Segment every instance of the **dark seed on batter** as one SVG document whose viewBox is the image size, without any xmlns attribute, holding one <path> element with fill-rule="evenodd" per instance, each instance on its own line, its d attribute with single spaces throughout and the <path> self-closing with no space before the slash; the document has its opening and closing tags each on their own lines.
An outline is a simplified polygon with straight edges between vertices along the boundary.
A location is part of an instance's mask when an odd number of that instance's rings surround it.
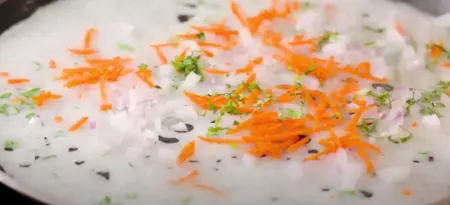
<svg viewBox="0 0 450 205">
<path fill-rule="evenodd" d="M 111 179 L 110 178 L 110 173 L 108 172 L 97 172 L 96 174 L 103 177 L 107 180 Z"/>
<path fill-rule="evenodd" d="M 273 197 L 272 199 L 271 197 L 271 201 L 278 201 L 278 198 L 277 197 Z"/>
<path fill-rule="evenodd" d="M 189 160 L 190 163 L 198 163 L 200 161 L 196 160 Z"/>
<path fill-rule="evenodd" d="M 360 192 L 363 196 L 367 198 L 371 198 L 373 195 L 373 193 L 363 190 L 360 190 Z"/>
<path fill-rule="evenodd" d="M 172 138 L 160 136 L 158 136 L 159 141 L 165 143 L 170 144 L 177 143 L 180 141 L 176 138 Z"/>
<path fill-rule="evenodd" d="M 188 21 L 189 19 L 193 17 L 193 15 L 181 14 L 179 15 L 178 16 L 178 20 L 180 23 L 184 23 Z"/>
<path fill-rule="evenodd" d="M 81 165 L 85 163 L 85 161 L 75 161 L 74 163 L 77 165 Z"/>
<path fill-rule="evenodd" d="M 195 8 L 198 6 L 195 4 L 185 3 L 184 5 L 191 8 Z"/>
<path fill-rule="evenodd" d="M 428 160 L 429 162 L 433 162 L 434 160 L 434 156 L 428 156 Z"/>
<path fill-rule="evenodd" d="M 232 156 L 233 159 L 237 159 L 237 156 Z"/>
<path fill-rule="evenodd" d="M 286 158 L 287 162 L 288 161 L 292 159 L 289 157 Z"/>
<path fill-rule="evenodd" d="M 330 191 L 330 189 L 328 188 L 324 188 L 322 189 L 321 190 L 321 191 L 326 192 Z"/>
<path fill-rule="evenodd" d="M 194 128 L 195 127 L 191 124 L 188 124 L 186 123 L 187 132 L 191 132 Z"/>
<path fill-rule="evenodd" d="M 318 153 L 318 150 L 314 149 L 310 149 L 312 150 L 308 150 L 308 154 L 314 154 Z"/>
<path fill-rule="evenodd" d="M 35 158 L 33 159 L 37 160 L 41 157 L 39 156 L 35 156 Z"/>
<path fill-rule="evenodd" d="M 413 160 L 413 163 L 419 163 L 421 162 L 417 160 Z"/>
<path fill-rule="evenodd" d="M 215 161 L 217 162 L 218 163 L 219 163 L 223 160 L 219 159 Z"/>
<path fill-rule="evenodd" d="M 28 164 L 22 164 L 24 165 L 19 165 L 19 167 L 24 168 L 28 168 L 32 165 Z"/>
<path fill-rule="evenodd" d="M 78 148 L 74 147 L 72 147 L 68 149 L 69 152 L 73 152 L 78 150 Z"/>
<path fill-rule="evenodd" d="M 9 147 L 5 147 L 4 150 L 10 152 L 14 151 L 14 149 Z"/>
</svg>

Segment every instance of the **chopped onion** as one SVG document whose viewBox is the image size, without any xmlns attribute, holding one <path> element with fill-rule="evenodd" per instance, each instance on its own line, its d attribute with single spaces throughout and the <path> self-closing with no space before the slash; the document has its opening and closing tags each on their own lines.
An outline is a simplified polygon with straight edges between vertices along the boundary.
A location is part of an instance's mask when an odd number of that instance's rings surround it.
<svg viewBox="0 0 450 205">
<path fill-rule="evenodd" d="M 434 114 L 432 115 L 430 115 L 422 117 L 422 121 L 427 128 L 439 128 L 441 123 L 440 124 L 440 120 L 438 116 Z"/>
</svg>

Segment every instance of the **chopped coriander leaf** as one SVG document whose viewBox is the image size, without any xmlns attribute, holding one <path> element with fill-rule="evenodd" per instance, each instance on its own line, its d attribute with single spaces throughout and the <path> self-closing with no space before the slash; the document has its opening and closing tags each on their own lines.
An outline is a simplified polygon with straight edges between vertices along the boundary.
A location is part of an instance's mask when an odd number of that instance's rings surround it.
<svg viewBox="0 0 450 205">
<path fill-rule="evenodd" d="M 0 96 L 1 99 L 6 99 L 11 97 L 12 95 L 12 93 L 10 92 L 6 92 L 8 93 L 5 93 L 1 95 Z"/>
<path fill-rule="evenodd" d="M 343 190 L 338 193 L 341 195 L 345 195 L 354 196 L 358 193 L 354 190 Z"/>
<path fill-rule="evenodd" d="M 228 89 L 232 87 L 231 84 L 226 84 L 226 86 Z"/>
<path fill-rule="evenodd" d="M 202 41 L 205 41 L 206 37 L 204 32 L 201 32 L 197 34 L 198 39 Z"/>
<path fill-rule="evenodd" d="M 177 56 L 176 57 L 174 61 L 172 61 L 172 64 L 175 69 L 186 77 L 187 76 L 192 72 L 193 72 L 201 77 L 201 81 L 205 80 L 204 79 L 204 75 L 201 71 L 199 64 L 199 60 L 201 56 L 187 56 L 183 58 L 185 59 L 178 59 L 181 57 Z"/>
<path fill-rule="evenodd" d="M 28 119 L 29 119 L 36 115 L 35 113 L 30 113 L 26 115 L 25 118 Z"/>
<path fill-rule="evenodd" d="M 41 90 L 40 88 L 33 88 L 25 92 L 23 92 L 19 95 L 23 95 L 21 96 L 28 98 L 35 96 L 39 94 Z"/>
<path fill-rule="evenodd" d="M 6 140 L 3 145 L 4 149 L 8 149 L 12 150 L 18 148 L 19 145 L 17 141 L 11 140 Z"/>
<path fill-rule="evenodd" d="M 368 91 L 366 95 L 374 98 L 375 101 L 378 107 L 386 107 L 391 108 L 392 106 L 392 97 L 390 92 L 375 93 L 371 91 Z"/>
<path fill-rule="evenodd" d="M 207 137 L 217 136 L 217 135 L 223 130 L 225 129 L 219 126 L 213 126 L 208 128 Z"/>
<path fill-rule="evenodd" d="M 386 30 L 383 28 L 376 28 L 369 26 L 366 25 L 362 27 L 363 29 L 364 30 L 376 33 L 382 33 Z"/>
<path fill-rule="evenodd" d="M 208 110 L 215 112 L 219 109 L 213 104 L 214 103 L 209 102 L 208 103 Z"/>
<path fill-rule="evenodd" d="M 176 90 L 179 90 L 177 89 L 181 86 L 179 84 L 175 84 L 171 86 Z"/>
<path fill-rule="evenodd" d="M 158 85 L 155 85 L 155 88 L 160 89 L 162 89 L 162 87 Z"/>
<path fill-rule="evenodd" d="M 108 205 L 112 203 L 112 200 L 110 196 L 108 195 L 106 196 L 100 201 L 98 205 Z"/>
<path fill-rule="evenodd" d="M 364 46 L 371 46 L 375 44 L 375 42 L 371 41 L 367 42 L 366 43 L 365 41 Z"/>
<path fill-rule="evenodd" d="M 191 196 L 183 198 L 180 204 L 181 205 L 187 205 L 192 202 L 193 198 L 194 197 Z"/>
<path fill-rule="evenodd" d="M 0 107 L 0 114 L 8 114 L 9 105 L 7 104 L 1 104 Z"/>
<path fill-rule="evenodd" d="M 376 133 L 377 129 L 378 120 L 373 118 L 364 118 L 361 123 L 362 124 L 357 125 L 358 130 L 366 136 L 371 136 L 375 131 Z"/>
<path fill-rule="evenodd" d="M 134 47 L 130 46 L 132 45 L 122 43 L 118 43 L 120 44 L 117 44 L 117 48 L 118 48 L 123 51 L 131 52 L 134 51 Z"/>
<path fill-rule="evenodd" d="M 138 68 L 143 69 L 147 69 L 148 67 L 148 65 L 146 64 L 140 64 L 138 67 Z"/>
<path fill-rule="evenodd" d="M 233 123 L 233 125 L 235 125 L 236 126 L 240 124 L 236 119 Z"/>
<path fill-rule="evenodd" d="M 226 114 L 224 113 L 233 114 L 239 114 L 239 112 L 237 110 L 237 103 L 233 102 L 230 99 L 230 101 L 226 103 L 223 107 L 221 111 L 221 114 Z"/>
<path fill-rule="evenodd" d="M 288 110 L 287 115 L 288 117 L 296 119 L 296 118 L 300 118 L 302 116 L 303 112 L 301 111 L 296 110 L 292 109 L 286 109 Z"/>
<path fill-rule="evenodd" d="M 325 35 L 319 40 L 318 45 L 321 50 L 326 44 L 330 43 L 331 40 L 337 40 L 339 36 L 339 33 L 335 32 L 331 32 L 327 31 Z"/>
<path fill-rule="evenodd" d="M 426 156 L 430 155 L 430 152 L 428 151 L 426 152 L 419 152 L 419 154 Z"/>
<path fill-rule="evenodd" d="M 407 142 L 411 140 L 413 138 L 413 134 L 408 130 L 402 126 L 398 127 L 409 134 L 408 135 L 404 137 L 400 137 L 393 139 L 392 136 L 389 136 L 387 139 L 392 142 L 396 144 L 402 143 L 402 144 Z"/>
<path fill-rule="evenodd" d="M 235 150 L 238 150 L 238 145 L 236 143 L 232 143 L 231 145 L 230 143 L 231 148 Z"/>
<path fill-rule="evenodd" d="M 247 91 L 250 92 L 251 92 L 256 89 L 261 90 L 261 89 L 257 83 L 256 82 L 252 82 L 248 84 Z"/>
<path fill-rule="evenodd" d="M 414 104 L 419 103 L 420 105 L 420 113 L 423 115 L 431 115 L 435 114 L 439 117 L 440 117 L 444 116 L 438 111 L 441 109 L 447 107 L 441 101 L 441 96 L 446 94 L 447 92 L 450 88 L 450 82 L 441 81 L 435 86 L 434 90 L 428 91 L 423 91 L 420 98 L 416 100 L 414 99 L 410 99 L 407 102 L 409 108 L 410 108 L 414 102 Z M 411 89 L 412 92 L 414 92 L 414 89 Z"/>
</svg>

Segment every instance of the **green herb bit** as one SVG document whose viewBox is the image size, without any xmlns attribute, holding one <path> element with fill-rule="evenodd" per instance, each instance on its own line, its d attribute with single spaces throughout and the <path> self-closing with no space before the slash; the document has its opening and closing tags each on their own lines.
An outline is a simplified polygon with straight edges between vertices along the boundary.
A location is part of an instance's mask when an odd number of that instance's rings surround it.
<svg viewBox="0 0 450 205">
<path fill-rule="evenodd" d="M 377 131 L 378 120 L 373 118 L 364 118 L 361 123 L 362 124 L 357 125 L 358 130 L 366 136 L 370 136 L 375 132 Z"/>
<path fill-rule="evenodd" d="M 58 156 L 56 155 L 51 155 L 43 157 L 42 156 L 42 160 L 46 160 L 50 159 L 55 158 Z"/>
<path fill-rule="evenodd" d="M 368 46 L 367 47 L 375 45 L 375 42 L 371 41 L 367 42 L 366 43 L 365 41 L 364 46 Z"/>
<path fill-rule="evenodd" d="M 238 124 L 239 126 L 240 122 L 236 120 L 234 120 L 233 123 L 233 125 L 237 126 Z"/>
<path fill-rule="evenodd" d="M 9 105 L 7 104 L 1 104 L 0 107 L 0 114 L 8 114 Z"/>
<path fill-rule="evenodd" d="M 40 88 L 33 88 L 25 92 L 22 92 L 20 95 L 24 97 L 29 98 L 35 96 L 39 94 L 41 90 Z"/>
<path fill-rule="evenodd" d="M 376 28 L 369 26 L 365 25 L 364 27 L 363 25 L 363 30 L 364 30 L 376 33 L 382 33 L 386 30 L 383 28 Z"/>
<path fill-rule="evenodd" d="M 418 153 L 425 156 L 429 156 L 430 154 L 430 152 L 428 151 L 426 152 L 420 152 Z"/>
<path fill-rule="evenodd" d="M 11 97 L 12 95 L 12 93 L 10 92 L 6 92 L 8 93 L 5 93 L 1 95 L 0 94 L 0 99 L 7 99 Z"/>
<path fill-rule="evenodd" d="M 289 109 L 288 107 L 287 111 L 288 109 L 287 115 L 288 117 L 296 119 L 301 117 L 303 113 L 302 111 L 298 111 L 293 109 Z"/>
<path fill-rule="evenodd" d="M 19 143 L 17 141 L 11 140 L 6 140 L 3 145 L 4 149 L 7 150 L 13 150 L 19 147 Z"/>
<path fill-rule="evenodd" d="M 337 40 L 339 36 L 339 33 L 337 32 L 331 32 L 327 31 L 325 35 L 319 40 L 318 45 L 321 50 L 326 44 L 330 43 L 331 40 Z"/>
<path fill-rule="evenodd" d="M 204 32 L 201 32 L 197 34 L 197 38 L 202 41 L 205 41 L 206 40 L 206 36 Z"/>
<path fill-rule="evenodd" d="M 345 195 L 354 196 L 358 193 L 354 190 L 343 190 L 339 192 L 339 195 Z"/>
<path fill-rule="evenodd" d="M 162 89 L 162 87 L 158 85 L 155 85 L 155 88 L 158 89 Z"/>
<path fill-rule="evenodd" d="M 314 61 L 309 68 L 305 71 L 305 75 L 307 75 L 312 72 L 316 70 L 316 65 Z"/>
<path fill-rule="evenodd" d="M 112 204 L 112 198 L 108 195 L 104 197 L 98 204 L 99 205 L 107 205 Z"/>
<path fill-rule="evenodd" d="M 120 44 L 117 44 L 117 48 L 118 48 L 123 51 L 130 52 L 134 51 L 134 47 L 130 46 L 132 45 L 122 43 L 118 43 Z"/>
<path fill-rule="evenodd" d="M 218 109 L 213 103 L 209 102 L 208 103 L 208 110 L 211 111 L 216 112 Z"/>
<path fill-rule="evenodd" d="M 235 150 L 238 150 L 239 148 L 237 144 L 236 143 L 232 143 L 231 145 L 230 143 L 231 148 Z"/>
<path fill-rule="evenodd" d="M 255 82 L 252 82 L 248 84 L 247 89 L 248 92 L 251 92 L 256 89 L 261 90 L 260 86 Z"/>
<path fill-rule="evenodd" d="M 377 106 L 380 107 L 385 107 L 392 108 L 392 97 L 390 92 L 383 92 L 379 94 L 375 93 L 371 91 L 370 91 L 365 95 L 373 97 L 376 102 Z"/>
<path fill-rule="evenodd" d="M 175 69 L 186 77 L 187 76 L 192 72 L 193 72 L 201 77 L 201 81 L 205 80 L 204 79 L 204 75 L 201 71 L 199 64 L 200 55 L 196 56 L 187 56 L 183 58 L 185 59 L 178 59 L 181 57 L 177 56 L 176 56 L 174 61 L 172 61 L 172 64 Z"/>
<path fill-rule="evenodd" d="M 223 130 L 225 129 L 219 126 L 213 126 L 208 128 L 207 137 L 217 136 L 217 135 Z"/>
<path fill-rule="evenodd" d="M 390 135 L 387 139 L 392 142 L 396 144 L 402 143 L 402 144 L 406 143 L 412 139 L 413 138 L 413 134 L 405 128 L 402 126 L 399 127 L 404 131 L 408 132 L 408 135 L 407 136 L 394 139 L 393 139 Z"/>
<path fill-rule="evenodd" d="M 29 119 L 36 115 L 35 113 L 30 113 L 26 115 L 25 118 L 28 119 Z"/>
<path fill-rule="evenodd" d="M 143 63 L 139 65 L 138 68 L 143 69 L 147 69 L 148 67 L 148 65 Z"/>
<path fill-rule="evenodd" d="M 193 198 L 194 197 L 191 196 L 183 198 L 180 204 L 181 205 L 186 205 L 190 204 L 193 200 Z"/>
<path fill-rule="evenodd" d="M 233 102 L 231 100 L 227 102 L 223 107 L 221 111 L 221 113 L 222 115 L 226 113 L 229 114 L 236 115 L 240 113 L 237 110 L 237 105 L 238 107 L 237 103 Z"/>
</svg>

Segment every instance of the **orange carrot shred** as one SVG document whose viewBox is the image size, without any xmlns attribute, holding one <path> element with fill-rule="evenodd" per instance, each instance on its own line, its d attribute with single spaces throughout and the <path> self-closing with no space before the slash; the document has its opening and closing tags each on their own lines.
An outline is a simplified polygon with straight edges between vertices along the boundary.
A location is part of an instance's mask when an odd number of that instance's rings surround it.
<svg viewBox="0 0 450 205">
<path fill-rule="evenodd" d="M 410 125 L 413 127 L 417 127 L 418 124 L 417 121 L 415 121 Z"/>
<path fill-rule="evenodd" d="M 112 104 L 108 103 L 109 104 L 103 104 L 100 106 L 100 110 L 103 111 L 113 110 L 112 109 Z"/>
<path fill-rule="evenodd" d="M 50 60 L 49 63 L 49 67 L 53 69 L 57 68 L 56 62 L 54 60 Z"/>
<path fill-rule="evenodd" d="M 69 132 L 73 132 L 79 129 L 88 121 L 88 117 L 85 116 L 80 119 L 68 129 Z"/>
<path fill-rule="evenodd" d="M 177 163 L 179 165 L 181 165 L 187 160 L 194 155 L 195 151 L 195 141 L 191 141 L 185 145 L 181 151 L 178 156 Z"/>
<path fill-rule="evenodd" d="M 200 189 L 208 191 L 220 196 L 223 196 L 224 194 L 223 192 L 211 186 L 206 185 L 202 184 L 197 184 L 194 186 Z"/>
<path fill-rule="evenodd" d="M 403 195 L 407 197 L 411 196 L 413 193 L 410 189 L 404 189 L 402 192 Z"/>
<path fill-rule="evenodd" d="M 189 173 L 185 176 L 181 178 L 176 181 L 172 182 L 172 183 L 176 185 L 179 184 L 183 183 L 189 180 L 194 178 L 195 177 L 199 175 L 199 174 L 198 170 L 195 170 Z"/>
<path fill-rule="evenodd" d="M 56 116 L 55 115 L 54 120 L 56 123 L 60 123 L 64 121 L 63 117 L 61 116 Z"/>
<path fill-rule="evenodd" d="M 30 80 L 25 78 L 18 78 L 14 79 L 10 79 L 8 80 L 8 84 L 21 84 L 30 82 Z"/>
<path fill-rule="evenodd" d="M 0 76 L 3 77 L 8 77 L 9 75 L 9 73 L 7 72 L 0 72 Z"/>
<path fill-rule="evenodd" d="M 84 38 L 84 49 L 88 49 L 91 48 L 92 40 L 93 36 L 97 31 L 97 29 L 93 28 L 91 28 L 87 30 Z"/>
</svg>

